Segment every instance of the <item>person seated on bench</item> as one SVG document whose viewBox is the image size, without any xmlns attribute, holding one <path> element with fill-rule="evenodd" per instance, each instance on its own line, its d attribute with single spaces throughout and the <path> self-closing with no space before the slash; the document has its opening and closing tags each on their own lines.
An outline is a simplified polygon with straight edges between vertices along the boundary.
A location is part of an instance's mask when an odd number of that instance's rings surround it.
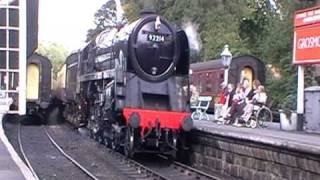
<svg viewBox="0 0 320 180">
<path fill-rule="evenodd" d="M 260 85 L 255 92 L 255 94 L 250 102 L 249 100 L 247 104 L 244 108 L 244 112 L 241 116 L 240 121 L 242 121 L 247 122 L 250 118 L 252 113 L 256 106 L 257 107 L 259 108 L 259 106 L 266 104 L 267 98 L 267 94 L 266 94 L 264 86 Z"/>
<path fill-rule="evenodd" d="M 235 95 L 233 96 L 231 108 L 229 113 L 227 117 L 228 122 L 227 120 L 226 124 L 230 124 L 234 123 L 237 124 L 236 119 L 241 116 L 242 113 L 243 115 L 243 111 L 245 104 L 245 98 L 243 86 L 240 83 L 237 87 Z"/>
</svg>

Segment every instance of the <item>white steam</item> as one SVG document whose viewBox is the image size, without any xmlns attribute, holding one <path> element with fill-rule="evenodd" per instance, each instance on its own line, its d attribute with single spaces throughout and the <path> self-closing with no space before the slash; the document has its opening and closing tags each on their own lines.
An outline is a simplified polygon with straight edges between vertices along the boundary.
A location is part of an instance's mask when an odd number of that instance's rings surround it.
<svg viewBox="0 0 320 180">
<path fill-rule="evenodd" d="M 202 44 L 200 36 L 198 32 L 198 25 L 195 24 L 189 21 L 182 25 L 182 27 L 186 33 L 187 37 L 188 37 L 189 45 L 190 49 L 192 49 L 198 52 L 201 50 L 202 46 Z"/>
<path fill-rule="evenodd" d="M 116 6 L 116 16 L 117 22 L 122 22 L 124 19 L 124 11 L 122 7 L 121 2 L 120 0 L 115 0 Z"/>
</svg>

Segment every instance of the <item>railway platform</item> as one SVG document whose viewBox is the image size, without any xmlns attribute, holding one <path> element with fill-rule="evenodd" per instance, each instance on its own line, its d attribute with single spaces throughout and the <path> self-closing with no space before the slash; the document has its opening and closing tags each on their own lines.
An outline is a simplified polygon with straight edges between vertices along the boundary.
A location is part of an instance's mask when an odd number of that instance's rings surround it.
<svg viewBox="0 0 320 180">
<path fill-rule="evenodd" d="M 320 179 L 320 134 L 295 131 L 281 131 L 279 125 L 275 124 L 268 124 L 268 128 L 256 128 L 256 129 L 219 124 L 211 121 L 194 121 L 195 128 L 192 135 L 192 152 L 191 159 L 193 166 L 213 170 L 236 178 L 249 179 Z"/>
<path fill-rule="evenodd" d="M 2 119 L 3 119 L 1 114 L 0 117 L 0 179 L 15 180 L 22 180 L 26 179 L 29 180 L 33 180 L 34 178 L 31 173 L 27 167 L 20 158 L 11 145 L 6 136 L 3 129 Z"/>
<path fill-rule="evenodd" d="M 253 142 L 266 144 L 272 146 L 278 146 L 295 150 L 300 151 L 314 153 L 320 155 L 320 134 L 314 133 L 309 133 L 298 131 L 281 131 L 278 123 L 272 123 L 268 124 L 268 127 L 264 128 L 255 128 L 255 129 L 243 127 L 237 127 L 230 125 L 223 125 L 208 121 L 196 121 L 195 126 L 196 130 L 204 131 L 209 133 L 232 138 L 236 138 L 240 140 L 247 141 L 253 141 Z"/>
</svg>

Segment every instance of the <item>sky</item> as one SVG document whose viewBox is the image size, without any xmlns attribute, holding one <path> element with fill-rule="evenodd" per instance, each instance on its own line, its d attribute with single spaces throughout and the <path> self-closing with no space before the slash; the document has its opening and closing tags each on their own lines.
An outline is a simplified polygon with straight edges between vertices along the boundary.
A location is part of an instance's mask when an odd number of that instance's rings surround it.
<svg viewBox="0 0 320 180">
<path fill-rule="evenodd" d="M 95 27 L 93 22 L 94 18 L 94 13 L 108 0 L 41 0 L 39 6 L 39 39 L 41 43 L 55 42 L 61 44 L 65 47 L 70 51 L 76 50 L 84 46 L 86 37 L 86 33 L 88 29 Z"/>
<path fill-rule="evenodd" d="M 86 37 L 87 30 L 94 27 L 93 18 L 94 20 L 94 14 L 107 0 L 41 0 L 39 7 L 39 37 L 40 43 L 56 42 L 62 45 L 68 49 L 66 50 L 72 51 L 76 50 L 84 46 Z M 274 0 L 269 0 L 272 5 L 276 7 Z"/>
</svg>

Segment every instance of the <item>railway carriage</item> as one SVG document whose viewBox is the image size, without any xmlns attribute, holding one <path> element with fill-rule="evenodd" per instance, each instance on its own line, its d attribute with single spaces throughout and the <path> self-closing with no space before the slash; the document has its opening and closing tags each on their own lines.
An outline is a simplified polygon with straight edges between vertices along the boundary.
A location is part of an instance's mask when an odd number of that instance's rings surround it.
<svg viewBox="0 0 320 180">
<path fill-rule="evenodd" d="M 200 95 L 211 96 L 216 97 L 218 94 L 220 83 L 224 82 L 224 78 L 225 68 L 221 59 L 213 60 L 197 63 L 191 64 L 192 75 L 191 76 L 191 84 L 195 86 L 199 90 Z M 228 76 L 228 83 L 234 84 L 241 83 L 244 78 L 248 79 L 252 87 L 253 80 L 258 79 L 263 85 L 265 82 L 265 65 L 259 58 L 249 55 L 245 55 L 232 58 L 228 71 L 229 75 Z M 210 105 L 209 112 L 214 112 L 214 105 L 213 101 Z"/>
<path fill-rule="evenodd" d="M 27 115 L 35 115 L 35 114 L 39 115 L 39 109 L 46 109 L 49 105 L 49 103 L 51 98 L 52 76 L 52 65 L 49 59 L 43 56 L 36 53 L 32 54 L 27 60 L 27 88 L 26 86 L 27 92 Z"/>
<path fill-rule="evenodd" d="M 86 126 L 90 131 L 92 137 L 114 149 L 123 149 L 125 154 L 130 157 L 140 152 L 160 153 L 175 156 L 178 148 L 179 143 L 183 144 L 183 133 L 190 131 L 193 125 L 189 110 L 189 49 L 187 36 L 183 30 L 176 29 L 164 18 L 153 13 L 144 13 L 138 21 L 125 25 L 119 29 L 106 30 L 99 35 L 83 49 L 69 56 L 66 62 L 66 97 L 68 105 L 65 110 L 67 119 L 80 126 Z"/>
</svg>

